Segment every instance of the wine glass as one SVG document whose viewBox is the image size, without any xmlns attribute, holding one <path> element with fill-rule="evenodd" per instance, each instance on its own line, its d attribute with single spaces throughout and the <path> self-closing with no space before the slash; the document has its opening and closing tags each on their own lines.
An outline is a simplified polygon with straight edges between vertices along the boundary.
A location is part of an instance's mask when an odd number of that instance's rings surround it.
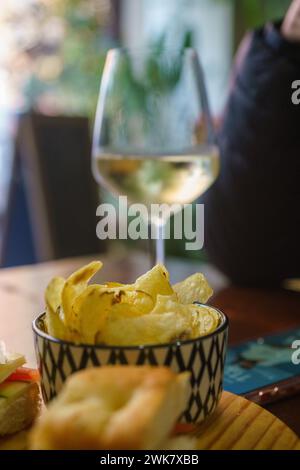
<svg viewBox="0 0 300 470">
<path fill-rule="evenodd" d="M 148 208 L 153 204 L 163 205 L 158 214 L 150 215 L 150 222 L 155 229 L 156 249 L 156 262 L 164 263 L 164 228 L 168 219 L 177 209 L 169 210 L 170 206 L 190 203 L 203 194 L 214 181 L 219 171 L 219 154 L 215 141 L 213 127 L 210 115 L 202 68 L 196 51 L 190 48 L 178 49 L 160 49 L 146 48 L 142 50 L 132 50 L 124 48 L 110 50 L 107 55 L 101 83 L 94 129 L 92 156 L 92 169 L 97 182 L 116 195 L 127 195 L 129 203 L 142 203 Z"/>
</svg>

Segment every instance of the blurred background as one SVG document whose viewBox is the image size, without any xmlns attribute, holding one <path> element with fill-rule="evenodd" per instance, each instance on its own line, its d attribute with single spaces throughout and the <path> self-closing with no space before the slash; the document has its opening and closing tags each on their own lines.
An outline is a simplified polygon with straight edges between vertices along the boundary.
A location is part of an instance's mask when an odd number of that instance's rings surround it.
<svg viewBox="0 0 300 470">
<path fill-rule="evenodd" d="M 139 47 L 149 44 L 161 47 L 165 45 L 195 47 L 199 53 L 204 69 L 212 112 L 216 123 L 222 114 L 226 99 L 231 68 L 236 49 L 247 30 L 283 16 L 289 2 L 284 0 L 44 0 L 43 0 L 6 0 L 1 6 L 0 15 L 0 267 L 18 265 L 106 250 L 107 246 L 97 240 L 95 233 L 96 221 L 95 210 L 99 200 L 99 193 L 90 173 L 90 138 L 99 87 L 106 51 L 110 48 L 122 45 Z M 168 242 L 168 254 L 205 257 L 205 253 L 185 252 L 180 240 Z"/>
</svg>

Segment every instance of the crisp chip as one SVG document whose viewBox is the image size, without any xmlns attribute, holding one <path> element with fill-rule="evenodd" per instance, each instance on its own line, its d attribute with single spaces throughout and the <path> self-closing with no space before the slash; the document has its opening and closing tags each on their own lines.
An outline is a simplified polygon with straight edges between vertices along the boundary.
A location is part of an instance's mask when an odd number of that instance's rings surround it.
<svg viewBox="0 0 300 470">
<path fill-rule="evenodd" d="M 187 310 L 186 305 L 184 305 L 178 302 L 174 295 L 158 295 L 157 297 L 155 306 L 151 313 L 160 314 L 164 314 L 170 312 L 179 312 L 183 315 L 185 314 Z"/>
<path fill-rule="evenodd" d="M 99 261 L 94 261 L 73 273 L 66 281 L 62 291 L 62 306 L 64 314 L 65 322 L 71 325 L 75 330 L 77 329 L 76 320 L 73 314 L 73 305 L 75 300 L 86 288 L 89 281 L 98 271 L 102 267 L 102 263 Z"/>
<path fill-rule="evenodd" d="M 65 279 L 61 277 L 54 277 L 47 286 L 45 293 L 45 299 L 48 310 L 50 310 L 54 313 L 56 313 L 62 301 L 62 293 L 65 282 Z"/>
<path fill-rule="evenodd" d="M 52 336 L 66 341 L 69 337 L 66 326 L 65 326 L 60 314 L 61 306 L 60 308 L 61 303 L 62 291 L 65 283 L 65 279 L 61 277 L 54 277 L 50 282 L 47 287 L 45 293 L 46 309 L 45 322 L 48 333 Z"/>
<path fill-rule="evenodd" d="M 170 295 L 175 294 L 169 281 L 169 276 L 168 272 L 164 266 L 160 264 L 158 264 L 148 272 L 138 278 L 134 284 L 135 289 L 148 293 L 155 301 L 158 294 L 165 295 Z"/>
<path fill-rule="evenodd" d="M 184 304 L 191 304 L 194 302 L 206 303 L 213 293 L 213 291 L 208 282 L 203 274 L 199 273 L 195 273 L 187 278 L 183 281 L 173 285 L 173 288 L 178 297 L 178 301 Z"/>
<path fill-rule="evenodd" d="M 114 295 L 117 302 L 128 304 L 135 306 L 141 316 L 142 315 L 148 313 L 153 309 L 154 305 L 154 300 L 151 295 L 141 290 L 137 290 L 134 285 L 123 285 L 121 284 L 117 286 L 107 286 L 111 283 L 108 283 L 101 286 L 104 291 L 115 294 Z M 115 284 L 114 282 L 110 284 Z"/>
<path fill-rule="evenodd" d="M 102 330 L 106 321 L 108 314 L 114 303 L 115 295 L 113 292 L 108 292 L 103 290 L 102 286 L 96 285 L 89 285 L 75 300 L 73 306 L 73 315 L 75 319 L 76 327 L 81 336 L 81 340 L 87 343 L 94 344 L 97 333 Z"/>
<path fill-rule="evenodd" d="M 128 288 L 129 286 L 130 285 L 121 284 L 123 283 L 111 282 L 106 282 L 104 285 L 104 287 L 113 288 L 117 287 Z"/>
<path fill-rule="evenodd" d="M 114 304 L 111 309 L 109 313 L 109 317 L 113 317 L 116 319 L 121 317 L 122 318 L 130 318 L 137 317 L 141 316 L 141 314 L 137 307 L 135 305 L 127 303 L 121 303 L 117 304 Z"/>
<path fill-rule="evenodd" d="M 104 343 L 110 345 L 130 345 L 159 344 L 194 338 L 209 334 L 218 327 L 220 320 L 218 311 L 210 307 L 197 304 L 206 302 L 213 292 L 203 274 L 196 273 L 173 287 L 170 285 L 168 270 L 162 265 L 158 265 L 137 279 L 134 284 L 122 284 L 115 282 L 88 285 L 89 281 L 102 266 L 102 262 L 93 262 L 75 272 L 66 280 L 60 277 L 53 278 L 47 287 L 45 294 L 46 306 L 46 314 L 45 323 L 48 333 L 60 339 L 91 344 Z"/>
<path fill-rule="evenodd" d="M 202 336 L 209 334 L 214 331 L 218 326 L 220 321 L 220 317 L 218 311 L 211 307 L 193 304 L 194 305 L 189 305 L 190 310 L 192 314 L 193 319 L 192 324 L 192 337 L 196 338 Z"/>
<path fill-rule="evenodd" d="M 172 342 L 178 339 L 187 339 L 191 333 L 191 326 L 186 318 L 175 312 L 170 312 L 163 315 L 149 313 L 149 314 L 136 317 L 132 317 L 117 315 L 109 315 L 103 329 L 97 336 L 97 341 L 105 344 L 112 345 L 126 346 L 131 345 L 135 346 L 142 345 Z"/>
<path fill-rule="evenodd" d="M 122 301 L 127 303 L 135 307 L 139 314 L 140 315 L 148 314 L 153 308 L 154 306 L 154 301 L 151 295 L 150 294 L 140 290 L 126 290 L 128 291 L 124 291 Z"/>
<path fill-rule="evenodd" d="M 56 312 L 53 312 L 47 305 L 46 310 L 45 323 L 47 330 L 48 333 L 52 336 L 59 339 L 66 340 L 67 338 L 67 330 L 65 326 Z"/>
</svg>

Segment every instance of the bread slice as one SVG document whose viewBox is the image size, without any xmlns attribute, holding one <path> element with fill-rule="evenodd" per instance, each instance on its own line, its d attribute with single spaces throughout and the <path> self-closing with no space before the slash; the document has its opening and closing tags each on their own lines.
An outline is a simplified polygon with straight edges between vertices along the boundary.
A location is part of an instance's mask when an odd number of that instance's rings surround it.
<svg viewBox="0 0 300 470">
<path fill-rule="evenodd" d="M 0 436 L 4 436 L 15 433 L 24 429 L 32 423 L 38 414 L 40 409 L 40 397 L 38 384 L 34 382 L 18 382 L 16 383 L 24 385 L 19 387 L 17 391 L 10 396 L 0 398 Z"/>
<path fill-rule="evenodd" d="M 41 418 L 33 430 L 30 441 L 32 449 L 147 449 L 158 449 L 165 443 L 178 418 L 185 409 L 187 401 L 187 385 L 190 373 L 176 374 L 166 367 L 136 366 L 108 366 L 106 367 L 93 368 L 78 372 L 69 378 L 59 396 L 51 404 L 48 411 Z"/>
</svg>

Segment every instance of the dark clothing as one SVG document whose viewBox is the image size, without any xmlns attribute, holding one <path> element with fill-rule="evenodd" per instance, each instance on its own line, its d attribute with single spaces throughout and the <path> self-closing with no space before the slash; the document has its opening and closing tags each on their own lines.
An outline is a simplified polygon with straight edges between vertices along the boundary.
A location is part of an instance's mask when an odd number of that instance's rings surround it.
<svg viewBox="0 0 300 470">
<path fill-rule="evenodd" d="M 282 38 L 278 29 L 270 26 L 252 33 L 248 39 L 243 59 L 236 69 L 234 79 L 219 136 L 219 142 L 221 154 L 221 172 L 217 181 L 204 197 L 205 207 L 205 244 L 210 260 L 236 283 L 247 285 L 275 285 L 290 277 L 300 277 L 300 106 L 292 104 L 292 82 L 300 79 L 300 45 L 289 43 Z"/>
</svg>

